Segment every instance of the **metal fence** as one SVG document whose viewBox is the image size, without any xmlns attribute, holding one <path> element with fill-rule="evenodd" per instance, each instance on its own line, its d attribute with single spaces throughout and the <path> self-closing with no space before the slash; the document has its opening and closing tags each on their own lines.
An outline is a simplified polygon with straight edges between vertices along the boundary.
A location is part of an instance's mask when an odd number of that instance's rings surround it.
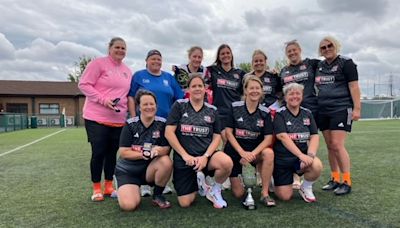
<svg viewBox="0 0 400 228">
<path fill-rule="evenodd" d="M 30 128 L 45 127 L 61 127 L 78 126 L 78 125 L 74 116 L 54 115 L 36 115 L 28 116 L 27 114 L 15 113 L 6 113 L 2 112 L 4 113 L 0 113 L 0 132 L 9 132 L 24 129 Z"/>
<path fill-rule="evenodd" d="M 26 114 L 10 113 L 0 113 L 0 132 L 7 132 L 19 130 L 28 128 L 29 124 L 28 116 Z"/>
</svg>

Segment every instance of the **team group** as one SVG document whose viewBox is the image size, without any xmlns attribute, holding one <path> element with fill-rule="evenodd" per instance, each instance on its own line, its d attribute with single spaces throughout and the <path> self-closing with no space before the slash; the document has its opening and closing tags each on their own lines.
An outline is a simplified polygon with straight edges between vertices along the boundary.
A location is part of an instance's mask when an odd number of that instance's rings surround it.
<svg viewBox="0 0 400 228">
<path fill-rule="evenodd" d="M 95 59 L 89 63 L 79 82 L 79 87 L 86 97 L 83 113 L 88 138 L 92 151 L 90 166 L 93 188 L 92 201 L 103 201 L 105 196 L 117 197 L 121 210 L 134 211 L 140 204 L 141 198 L 140 185 L 154 186 L 152 203 L 161 208 L 170 208 L 171 204 L 163 193 L 171 176 L 180 207 L 190 207 L 198 194 L 210 200 L 215 208 L 225 208 L 228 204 L 221 195 L 222 184 L 229 179 L 232 193 L 237 199 L 244 199 L 245 191 L 241 177 L 242 166 L 253 165 L 260 175 L 262 187 L 260 203 L 268 207 L 276 205 L 275 199 L 268 194 L 273 190 L 276 197 L 281 200 L 290 200 L 293 194 L 294 177 L 303 175 L 303 181 L 298 186 L 300 195 L 307 203 L 316 201 L 312 186 L 322 173 L 322 163 L 317 156 L 319 144 L 318 128 L 322 133 L 327 146 L 332 177 L 322 190 L 333 191 L 336 196 L 351 193 L 350 158 L 344 144 L 347 134 L 351 131 L 352 121 L 360 118 L 360 92 L 357 69 L 352 60 L 339 54 L 341 46 L 335 38 L 327 36 L 320 41 L 318 49 L 324 60 L 302 58 L 300 45 L 296 40 L 285 43 L 285 52 L 288 64 L 278 72 L 268 69 L 266 54 L 260 50 L 254 51 L 252 58 L 252 71 L 248 74 L 234 67 L 232 50 L 226 43 L 218 47 L 215 63 L 207 67 L 202 67 L 203 50 L 196 46 L 188 50 L 188 64 L 173 67 L 174 75 L 161 70 L 162 56 L 158 50 L 149 51 L 146 58 L 146 68 L 134 73 L 122 62 L 126 55 L 126 42 L 118 37 L 111 39 L 108 48 L 108 56 Z M 117 180 L 118 190 L 114 190 L 113 179 L 114 174 Z M 173 159 L 168 155 L 173 148 Z M 103 186 L 101 181 L 104 170 Z M 131 117 L 127 121 L 128 111 Z M 207 176 L 213 177 L 212 182 Z"/>
</svg>

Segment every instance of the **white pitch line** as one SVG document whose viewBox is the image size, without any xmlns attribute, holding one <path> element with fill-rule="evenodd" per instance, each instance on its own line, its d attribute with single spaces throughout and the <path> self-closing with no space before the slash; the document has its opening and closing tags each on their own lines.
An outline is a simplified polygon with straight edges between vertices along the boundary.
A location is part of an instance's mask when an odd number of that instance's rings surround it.
<svg viewBox="0 0 400 228">
<path fill-rule="evenodd" d="M 31 145 L 41 141 L 52 136 L 57 134 L 66 130 L 67 129 L 63 129 L 58 131 L 43 137 L 33 141 L 29 143 L 18 147 L 8 151 L 1 154 L 0 153 L 0 157 L 1 157 L 10 153 L 14 152 Z"/>
</svg>

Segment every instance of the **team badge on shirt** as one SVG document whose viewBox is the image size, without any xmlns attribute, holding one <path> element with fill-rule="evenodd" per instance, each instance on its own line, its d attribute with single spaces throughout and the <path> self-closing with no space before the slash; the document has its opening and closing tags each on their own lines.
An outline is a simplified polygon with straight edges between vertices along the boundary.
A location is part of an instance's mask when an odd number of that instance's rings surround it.
<svg viewBox="0 0 400 228">
<path fill-rule="evenodd" d="M 208 122 L 206 123 L 211 123 L 212 121 L 211 117 L 206 115 L 205 117 L 204 115 L 204 121 Z"/>
<path fill-rule="evenodd" d="M 139 134 L 137 133 L 132 137 L 137 138 L 139 138 Z"/>
<path fill-rule="evenodd" d="M 240 78 L 239 74 L 235 73 L 234 75 L 233 73 L 233 77 L 236 79 L 239 79 Z"/>
<path fill-rule="evenodd" d="M 336 65 L 331 68 L 331 72 L 336 72 L 338 68 L 338 65 Z"/>
<path fill-rule="evenodd" d="M 307 68 L 306 65 L 301 65 L 299 69 L 301 70 L 305 70 Z"/>
<path fill-rule="evenodd" d="M 160 132 L 158 129 L 156 132 L 155 130 L 152 134 L 152 138 L 160 138 Z"/>
<path fill-rule="evenodd" d="M 307 126 L 311 125 L 310 124 L 310 119 L 308 118 L 304 118 L 303 120 L 303 124 Z"/>
<path fill-rule="evenodd" d="M 142 83 L 147 83 L 145 84 L 150 83 L 150 80 L 148 79 L 142 79 Z"/>
<path fill-rule="evenodd" d="M 287 121 L 286 125 L 289 126 L 293 124 L 289 121 Z"/>
<path fill-rule="evenodd" d="M 269 83 L 271 82 L 270 78 L 265 77 L 264 80 L 264 82 Z"/>
<path fill-rule="evenodd" d="M 188 118 L 188 113 L 186 112 L 181 116 L 184 117 Z"/>
<path fill-rule="evenodd" d="M 256 126 L 261 127 L 265 126 L 264 125 L 264 120 L 260 119 L 256 121 L 258 122 L 257 123 Z"/>
<path fill-rule="evenodd" d="M 163 80 L 164 87 L 165 86 L 169 86 L 169 84 L 168 80 Z"/>
</svg>

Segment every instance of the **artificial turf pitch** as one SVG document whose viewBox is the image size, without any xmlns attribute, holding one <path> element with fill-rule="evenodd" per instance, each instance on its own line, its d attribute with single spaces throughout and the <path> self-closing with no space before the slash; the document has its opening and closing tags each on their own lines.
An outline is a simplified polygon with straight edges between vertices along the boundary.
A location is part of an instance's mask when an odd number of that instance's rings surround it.
<svg viewBox="0 0 400 228">
<path fill-rule="evenodd" d="M 228 208 L 222 210 L 214 209 L 208 200 L 198 197 L 192 208 L 184 209 L 178 206 L 175 193 L 166 197 L 173 203 L 172 209 L 162 210 L 151 206 L 150 198 L 143 198 L 140 208 L 134 212 L 120 212 L 117 201 L 108 198 L 103 202 L 90 202 L 91 188 L 89 168 L 90 151 L 84 128 L 70 128 L 43 140 L 5 155 L 1 154 L 60 130 L 60 128 L 32 129 L 0 134 L 0 227 L 162 227 L 311 227 L 400 227 L 400 183 L 398 179 L 400 171 L 400 120 L 387 120 L 383 121 L 361 121 L 354 124 L 353 131 L 349 136 L 346 143 L 352 162 L 353 191 L 350 195 L 339 197 L 321 190 L 321 186 L 329 179 L 329 168 L 326 149 L 322 136 L 318 155 L 324 163 L 324 170 L 322 176 L 314 185 L 314 192 L 318 200 L 316 203 L 306 204 L 296 191 L 291 202 L 277 201 L 277 206 L 269 209 L 259 204 L 257 210 L 247 211 L 242 208 L 239 201 L 232 197 L 230 191 L 224 191 L 223 194 L 228 203 Z M 258 200 L 260 190 L 256 189 L 254 196 Z"/>
</svg>

